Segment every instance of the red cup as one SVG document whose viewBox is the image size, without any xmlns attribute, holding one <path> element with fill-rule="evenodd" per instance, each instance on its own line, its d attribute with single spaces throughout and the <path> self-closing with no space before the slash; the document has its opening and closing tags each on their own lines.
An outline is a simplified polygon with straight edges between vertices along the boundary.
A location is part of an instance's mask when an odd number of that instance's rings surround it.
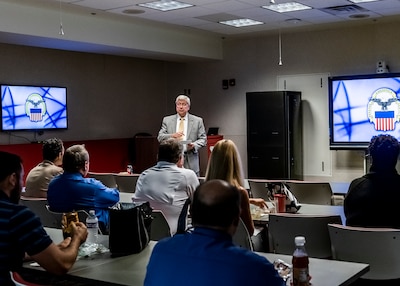
<svg viewBox="0 0 400 286">
<path fill-rule="evenodd" d="M 274 197 L 275 206 L 277 214 L 278 213 L 282 213 L 286 212 L 286 196 L 283 194 L 275 194 Z"/>
</svg>

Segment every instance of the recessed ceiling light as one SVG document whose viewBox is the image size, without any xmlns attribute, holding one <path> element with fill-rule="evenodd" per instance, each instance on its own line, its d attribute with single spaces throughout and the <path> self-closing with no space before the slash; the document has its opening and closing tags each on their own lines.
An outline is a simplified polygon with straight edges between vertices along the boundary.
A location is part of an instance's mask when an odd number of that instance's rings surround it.
<svg viewBox="0 0 400 286">
<path fill-rule="evenodd" d="M 265 23 L 249 19 L 233 19 L 235 20 L 221 21 L 219 23 L 231 26 L 237 27 L 241 27 L 257 25 L 263 24 Z"/>
<path fill-rule="evenodd" d="M 267 9 L 281 13 L 297 11 L 301 10 L 312 9 L 312 7 L 304 5 L 300 3 L 294 2 L 289 2 L 285 3 L 263 6 L 260 7 Z"/>
<path fill-rule="evenodd" d="M 370 2 L 381 1 L 379 0 L 349 0 L 350 2 L 355 3 L 361 3 Z"/>
<path fill-rule="evenodd" d="M 185 8 L 194 6 L 195 5 L 184 3 L 185 2 L 173 1 L 169 1 L 165 0 L 163 1 L 155 1 L 146 3 L 138 4 L 138 6 L 154 9 L 162 11 L 167 11 Z"/>
</svg>

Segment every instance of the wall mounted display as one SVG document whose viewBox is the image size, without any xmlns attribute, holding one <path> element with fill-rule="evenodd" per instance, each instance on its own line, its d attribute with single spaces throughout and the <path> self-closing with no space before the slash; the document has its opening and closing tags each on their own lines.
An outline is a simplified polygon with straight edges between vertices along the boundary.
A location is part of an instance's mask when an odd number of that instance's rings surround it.
<svg viewBox="0 0 400 286">
<path fill-rule="evenodd" d="M 67 87 L 38 86 L 18 85 L 7 85 L 3 84 L 0 88 L 1 94 L 1 117 L 2 115 L 1 126 L 3 131 L 28 130 L 39 131 L 49 129 L 67 129 L 68 125 L 67 110 Z"/>
<path fill-rule="evenodd" d="M 366 149 L 373 135 L 388 134 L 400 139 L 400 73 L 381 74 L 329 77 L 329 101 L 330 123 L 330 149 Z"/>
</svg>

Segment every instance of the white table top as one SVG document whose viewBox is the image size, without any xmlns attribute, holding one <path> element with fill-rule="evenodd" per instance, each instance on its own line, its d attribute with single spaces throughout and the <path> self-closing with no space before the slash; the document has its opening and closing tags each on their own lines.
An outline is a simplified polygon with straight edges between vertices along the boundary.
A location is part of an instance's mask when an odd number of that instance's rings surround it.
<svg viewBox="0 0 400 286">
<path fill-rule="evenodd" d="M 343 206 L 335 205 L 326 205 L 306 204 L 301 204 L 301 207 L 297 213 L 299 214 L 314 215 L 340 215 L 342 219 L 342 223 L 345 224 L 346 218 L 345 218 Z M 260 219 L 254 220 L 255 223 L 264 224 L 268 222 L 269 220 L 269 215 L 267 214 L 263 214 Z"/>
<path fill-rule="evenodd" d="M 98 255 L 85 259 L 78 260 L 68 274 L 76 278 L 84 278 L 99 282 L 104 282 L 113 283 L 113 285 L 143 285 L 147 265 L 153 248 L 156 242 L 152 241 L 148 245 L 141 253 L 115 258 L 111 258 L 109 253 Z M 335 286 L 342 285 L 349 285 L 364 274 L 369 270 L 368 264 L 356 263 L 322 259 L 310 258 L 310 275 L 313 277 L 311 281 L 313 285 Z M 267 258 L 271 262 L 277 259 L 281 259 L 287 262 L 291 263 L 291 256 L 278 254 L 266 253 L 257 253 Z M 62 240 L 61 230 L 46 228 L 46 230 L 56 243 Z M 23 266 L 30 269 L 38 270 L 37 275 L 44 272 L 41 267 L 31 267 L 28 262 Z M 108 239 L 104 235 L 101 239 Z"/>
<path fill-rule="evenodd" d="M 309 258 L 309 272 L 311 277 L 312 277 L 311 281 L 312 285 L 319 286 L 319 285 L 328 286 L 340 286 L 349 285 L 352 283 L 364 274 L 369 271 L 369 265 L 367 264 L 348 262 L 324 259 Z M 267 258 L 271 262 L 277 259 L 280 259 L 291 264 L 292 256 L 279 254 L 265 253 L 257 253 Z M 287 284 L 289 286 L 289 280 Z"/>
</svg>

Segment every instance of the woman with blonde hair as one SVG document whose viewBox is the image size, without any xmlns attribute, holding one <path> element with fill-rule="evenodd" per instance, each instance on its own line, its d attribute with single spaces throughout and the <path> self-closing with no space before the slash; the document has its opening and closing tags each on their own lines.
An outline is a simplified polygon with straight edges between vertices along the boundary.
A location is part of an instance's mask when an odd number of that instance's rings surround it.
<svg viewBox="0 0 400 286">
<path fill-rule="evenodd" d="M 208 164 L 205 177 L 205 181 L 216 179 L 224 180 L 240 189 L 242 195 L 241 202 L 241 212 L 240 216 L 247 228 L 250 235 L 253 235 L 254 231 L 254 226 L 250 211 L 250 203 L 262 207 L 266 207 L 266 202 L 262 199 L 249 198 L 247 190 L 243 187 L 244 181 L 242 166 L 239 153 L 235 144 L 232 140 L 224 139 L 216 143 L 211 153 Z"/>
</svg>

